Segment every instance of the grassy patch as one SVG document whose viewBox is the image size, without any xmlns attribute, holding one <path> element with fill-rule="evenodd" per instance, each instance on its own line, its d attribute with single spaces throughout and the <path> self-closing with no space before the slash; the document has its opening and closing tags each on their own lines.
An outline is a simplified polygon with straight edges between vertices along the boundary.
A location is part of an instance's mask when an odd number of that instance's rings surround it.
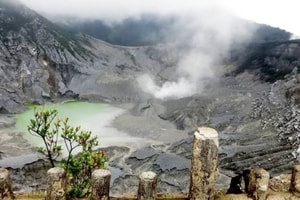
<svg viewBox="0 0 300 200">
<path fill-rule="evenodd" d="M 31 192 L 33 193 L 17 194 L 16 196 L 16 200 L 40 200 L 45 199 L 45 192 Z"/>
</svg>

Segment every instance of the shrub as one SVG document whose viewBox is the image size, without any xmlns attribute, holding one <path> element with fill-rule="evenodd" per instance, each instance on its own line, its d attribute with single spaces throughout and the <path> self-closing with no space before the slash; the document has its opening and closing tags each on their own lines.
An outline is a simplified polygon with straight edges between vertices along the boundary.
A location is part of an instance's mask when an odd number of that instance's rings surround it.
<svg viewBox="0 0 300 200">
<path fill-rule="evenodd" d="M 43 153 L 49 160 L 53 168 L 55 166 L 56 160 L 62 153 L 64 149 L 67 155 L 61 159 L 60 164 L 62 168 L 66 171 L 68 184 L 67 195 L 71 197 L 86 197 L 91 191 L 91 174 L 93 169 L 105 168 L 105 164 L 108 159 L 104 151 L 92 151 L 98 144 L 97 137 L 92 137 L 91 131 L 83 131 L 80 126 L 75 127 L 69 126 L 69 118 L 61 119 L 57 119 L 58 110 L 37 111 L 35 108 L 34 115 L 34 119 L 31 119 L 28 128 L 29 133 L 42 138 L 44 145 L 45 146 L 37 148 L 38 152 Z M 58 142 L 62 140 L 61 144 Z"/>
</svg>

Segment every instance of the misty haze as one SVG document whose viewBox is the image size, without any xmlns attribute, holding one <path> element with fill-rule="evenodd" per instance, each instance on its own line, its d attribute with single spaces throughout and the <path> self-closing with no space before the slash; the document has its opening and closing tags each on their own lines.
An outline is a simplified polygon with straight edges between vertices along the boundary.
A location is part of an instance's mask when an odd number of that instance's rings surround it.
<svg viewBox="0 0 300 200">
<path fill-rule="evenodd" d="M 244 8 L 235 12 L 234 8 L 242 3 L 230 1 L 226 4 L 222 1 L 193 1 L 189 4 L 171 0 L 159 1 L 105 1 L 89 0 L 85 1 L 69 0 L 0 0 L 0 135 L 0 166 L 10 170 L 14 193 L 46 191 L 45 175 L 50 163 L 34 148 L 41 142 L 28 134 L 27 127 L 33 115 L 34 106 L 45 109 L 57 108 L 62 116 L 70 115 L 71 124 L 77 124 L 88 130 L 100 140 L 96 150 L 105 151 L 109 157 L 107 164 L 112 174 L 110 191 L 112 195 L 136 193 L 138 186 L 138 175 L 147 171 L 155 172 L 159 178 L 157 193 L 189 193 L 193 136 L 198 127 L 211 127 L 218 132 L 219 142 L 217 190 L 228 191 L 232 178 L 239 177 L 248 169 L 257 167 L 266 169 L 272 178 L 289 172 L 292 166 L 299 162 L 300 100 L 299 85 L 300 41 L 296 39 L 299 32 L 292 32 L 279 25 L 275 27 L 254 22 L 248 17 L 240 15 Z M 265 3 L 259 5 L 245 1 L 245 5 L 253 5 L 258 15 Z M 274 9 L 280 6 L 274 3 Z"/>
</svg>

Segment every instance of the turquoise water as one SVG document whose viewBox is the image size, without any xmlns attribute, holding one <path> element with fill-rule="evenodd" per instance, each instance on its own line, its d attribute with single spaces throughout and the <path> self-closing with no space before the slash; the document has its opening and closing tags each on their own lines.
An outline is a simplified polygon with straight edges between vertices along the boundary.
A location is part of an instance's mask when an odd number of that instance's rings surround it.
<svg viewBox="0 0 300 200">
<path fill-rule="evenodd" d="M 55 109 L 59 112 L 57 118 L 64 118 L 68 117 L 70 120 L 70 124 L 74 126 L 78 126 L 85 118 L 87 120 L 102 112 L 109 112 L 110 108 L 111 107 L 107 104 L 101 104 L 82 102 L 78 102 L 72 101 L 74 102 L 69 102 L 57 104 L 36 105 L 32 105 L 28 106 L 28 110 L 16 116 L 16 126 L 19 131 L 27 131 L 27 125 L 29 124 L 29 120 L 34 118 L 34 109 L 41 110 L 46 110 Z"/>
<path fill-rule="evenodd" d="M 104 130 L 108 125 L 114 118 L 122 113 L 122 109 L 117 108 L 113 107 L 108 104 L 100 103 L 95 103 L 81 102 L 71 101 L 73 102 L 68 102 L 56 104 L 48 104 L 40 106 L 33 106 L 35 105 L 28 106 L 28 110 L 16 116 L 16 127 L 17 131 L 24 133 L 24 138 L 34 145 L 40 145 L 41 141 L 39 137 L 31 135 L 27 130 L 28 125 L 30 120 L 34 118 L 34 109 L 43 110 L 55 109 L 59 112 L 57 118 L 61 118 L 60 119 L 68 117 L 71 126 L 81 126 L 82 130 L 92 131 L 93 135 L 105 137 L 109 134 L 110 135 L 111 130 Z"/>
<path fill-rule="evenodd" d="M 127 111 L 120 108 L 111 106 L 111 105 L 102 103 L 98 103 L 78 102 L 75 101 L 71 102 L 55 104 L 50 104 L 39 106 L 28 106 L 28 110 L 16 116 L 16 132 L 22 132 L 23 136 L 31 145 L 36 146 L 43 146 L 42 140 L 37 136 L 32 135 L 26 130 L 31 118 L 32 120 L 34 117 L 34 109 L 54 109 L 58 110 L 58 118 L 63 118 L 68 117 L 71 126 L 81 126 L 81 130 L 91 131 L 93 136 L 97 136 L 99 143 L 99 147 L 118 146 L 126 146 L 132 148 L 136 148 L 148 144 L 152 144 L 154 141 L 144 138 L 136 137 L 128 134 L 122 131 L 116 129 L 111 126 L 112 121 L 118 116 L 122 114 Z"/>
</svg>

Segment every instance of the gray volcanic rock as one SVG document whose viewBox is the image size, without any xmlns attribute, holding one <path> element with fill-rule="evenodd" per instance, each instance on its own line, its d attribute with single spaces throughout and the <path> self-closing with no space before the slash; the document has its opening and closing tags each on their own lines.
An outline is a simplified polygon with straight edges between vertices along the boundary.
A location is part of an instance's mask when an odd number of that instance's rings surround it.
<svg viewBox="0 0 300 200">
<path fill-rule="evenodd" d="M 149 116 L 154 115 L 159 115 L 160 119 L 174 122 L 178 127 L 182 127 L 186 133 L 194 133 L 193 127 L 202 126 L 208 126 L 216 128 L 219 133 L 220 144 L 219 157 L 219 166 L 220 174 L 217 185 L 218 188 L 228 189 L 230 178 L 236 176 L 246 169 L 256 167 L 262 167 L 269 171 L 273 177 L 274 176 L 284 172 L 290 172 L 291 166 L 298 162 L 293 153 L 298 147 L 296 141 L 298 137 L 296 129 L 291 129 L 295 122 L 295 118 L 298 112 L 288 111 L 289 100 L 285 94 L 286 89 L 294 85 L 288 80 L 280 80 L 272 84 L 260 81 L 250 72 L 244 72 L 235 77 L 222 77 L 219 82 L 204 90 L 203 94 L 176 100 L 144 102 L 133 108 L 129 115 L 132 116 L 147 116 L 144 123 L 149 123 Z M 142 171 L 151 170 L 156 172 L 161 180 L 161 184 L 158 189 L 163 192 L 176 191 L 188 191 L 175 181 L 181 179 L 184 186 L 189 185 L 189 167 L 191 155 L 192 143 L 192 137 L 187 137 L 186 139 L 180 140 L 170 144 L 166 147 L 158 150 L 149 147 L 136 151 L 127 159 L 126 164 L 132 169 L 134 174 L 138 174 Z M 289 121 L 287 127 L 277 128 L 276 123 L 280 122 L 278 117 L 287 115 L 283 118 Z M 198 120 L 189 120 L 190 123 L 183 123 L 185 118 L 193 117 Z M 279 140 L 280 133 L 279 129 L 286 133 L 283 137 L 286 139 Z M 293 135 L 293 144 L 289 142 L 287 133 Z M 160 108 L 160 112 L 150 112 L 155 108 Z M 146 138 L 150 131 L 144 133 Z"/>
<path fill-rule="evenodd" d="M 148 158 L 150 158 L 158 153 L 157 151 L 150 147 L 145 147 L 147 148 L 140 149 L 132 153 L 129 158 L 135 158 L 139 160 L 144 160 Z"/>
<path fill-rule="evenodd" d="M 157 168 L 159 170 L 165 171 L 167 170 L 169 171 L 173 169 L 180 170 L 186 169 L 190 169 L 190 167 L 191 161 L 183 157 L 179 156 L 175 154 L 163 153 L 165 154 L 160 154 L 155 161 L 154 164 Z"/>
<path fill-rule="evenodd" d="M 114 181 L 114 184 L 110 191 L 111 191 L 112 194 L 124 194 L 125 191 L 126 193 L 127 194 L 136 194 L 136 193 L 138 189 L 138 183 L 139 179 L 137 175 L 133 175 L 127 174 L 118 178 Z"/>
<path fill-rule="evenodd" d="M 138 150 L 125 147 L 113 147 L 107 149 L 109 155 L 111 167 L 117 173 L 112 184 L 114 192 L 136 191 L 137 175 L 144 171 L 152 170 L 159 174 L 161 181 L 160 192 L 178 191 L 187 191 L 189 180 L 189 173 L 192 143 L 188 133 L 192 133 L 199 126 L 209 126 L 218 130 L 220 139 L 219 167 L 222 175 L 218 183 L 218 187 L 226 187 L 222 183 L 249 167 L 260 167 L 270 170 L 272 176 L 286 171 L 299 160 L 299 129 L 300 125 L 299 98 L 299 80 L 300 45 L 299 41 L 286 41 L 250 44 L 244 51 L 233 52 L 231 58 L 225 61 L 229 66 L 224 66 L 218 80 L 211 81 L 200 93 L 189 97 L 170 100 L 156 100 L 149 94 L 144 93 L 137 83 L 136 76 L 146 73 L 154 77 L 157 84 L 162 85 L 166 80 L 176 80 L 175 68 L 184 49 L 171 44 L 139 47 L 125 47 L 109 44 L 89 36 L 66 31 L 50 22 L 33 11 L 17 3 L 0 0 L 0 114 L 18 113 L 22 111 L 26 103 L 42 104 L 49 101 L 53 102 L 73 98 L 95 101 L 106 101 L 114 103 L 133 103 L 132 109 L 116 119 L 113 125 L 129 134 L 159 142 Z M 0 149 L 3 162 L 10 161 L 6 156 L 15 157 L 21 152 L 32 155 L 33 149 L 16 135 L 13 136 L 1 131 Z M 30 164 L 22 159 L 14 165 L 32 169 L 37 158 L 33 156 L 25 157 Z M 25 184 L 24 171 L 20 170 L 13 179 Z M 0 123 L 3 127 L 12 124 L 9 119 L 3 118 Z M 27 175 L 33 175 L 28 170 Z"/>
<path fill-rule="evenodd" d="M 24 167 L 24 165 L 33 163 L 38 160 L 40 159 L 42 160 L 41 156 L 35 153 L 30 154 L 11 157 L 2 158 L 0 161 L 0 166 L 4 168 L 20 169 Z"/>
<path fill-rule="evenodd" d="M 159 176 L 160 180 L 159 184 L 158 185 L 158 192 L 161 193 L 188 193 L 189 189 L 190 181 L 190 171 L 189 169 L 177 170 L 173 169 L 165 173 L 164 173 Z"/>
<path fill-rule="evenodd" d="M 0 128 L 10 127 L 14 125 L 15 123 L 15 121 L 13 117 L 11 116 L 4 115 L 0 115 Z"/>
<path fill-rule="evenodd" d="M 249 70 L 255 71 L 260 79 L 272 82 L 284 78 L 284 76 L 292 72 L 296 68 L 298 68 L 300 60 L 300 45 L 299 40 L 291 40 L 289 41 L 283 41 L 264 43 L 256 43 L 252 44 L 246 49 L 247 53 L 243 54 L 238 53 L 238 59 L 234 58 L 239 61 L 238 64 L 239 65 L 238 72 Z"/>
<path fill-rule="evenodd" d="M 31 163 L 27 163 L 27 164 L 20 168 L 12 169 L 14 168 L 8 168 L 10 172 L 10 174 L 13 184 L 13 190 L 17 192 L 24 193 L 24 192 L 45 191 L 46 189 L 46 180 L 45 175 L 47 174 L 47 170 L 51 167 L 50 163 L 46 162 L 44 162 L 46 161 L 41 159 Z"/>
<path fill-rule="evenodd" d="M 136 101 L 144 96 L 149 96 L 142 92 L 135 80 L 137 76 L 143 73 L 153 74 L 155 76 L 160 73 L 168 66 L 172 66 L 176 57 L 176 53 L 169 51 L 173 46 L 141 47 L 131 48 L 111 45 L 86 35 L 77 35 L 74 33 L 66 31 L 50 22 L 33 11 L 20 4 L 2 0 L 0 3 L 0 25 L 3 30 L 0 35 L 0 75 L 1 79 L 0 90 L 0 108 L 2 113 L 15 113 L 20 111 L 25 103 L 42 103 L 46 101 L 56 101 L 62 98 L 77 98 L 79 95 L 86 99 L 98 97 L 98 100 L 105 99 L 112 101 L 121 102 Z"/>
</svg>

